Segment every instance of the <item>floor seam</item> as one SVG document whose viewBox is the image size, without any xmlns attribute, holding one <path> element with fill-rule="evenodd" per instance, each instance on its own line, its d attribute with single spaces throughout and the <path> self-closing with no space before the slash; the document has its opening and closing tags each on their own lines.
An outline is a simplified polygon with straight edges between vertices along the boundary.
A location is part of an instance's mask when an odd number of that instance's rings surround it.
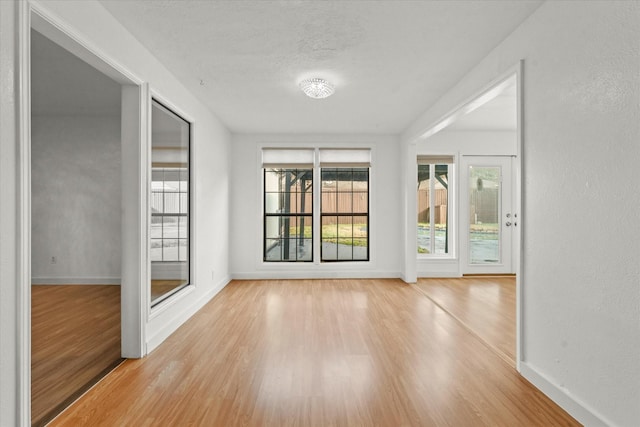
<svg viewBox="0 0 640 427">
<path fill-rule="evenodd" d="M 504 362 L 514 369 L 516 369 L 515 361 L 510 359 L 509 357 L 489 343 L 465 322 L 433 298 L 424 290 L 417 285 L 413 283 L 409 285 L 421 294 L 461 325 L 466 330 L 479 340 L 482 344 L 490 350 Z"/>
</svg>

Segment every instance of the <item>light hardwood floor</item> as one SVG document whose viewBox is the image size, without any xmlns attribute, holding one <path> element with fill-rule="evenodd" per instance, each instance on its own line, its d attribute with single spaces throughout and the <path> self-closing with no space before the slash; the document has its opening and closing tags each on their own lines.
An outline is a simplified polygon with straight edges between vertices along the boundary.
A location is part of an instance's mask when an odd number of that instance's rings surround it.
<svg viewBox="0 0 640 427">
<path fill-rule="evenodd" d="M 33 426 L 44 425 L 121 361 L 120 354 L 120 287 L 109 285 L 33 285 L 32 289 L 32 338 L 31 342 L 32 360 L 31 364 L 32 422 Z"/>
<path fill-rule="evenodd" d="M 127 360 L 54 421 L 51 426 L 239 426 L 578 426 L 577 422 L 530 384 L 472 333 L 413 286 L 390 280 L 334 280 L 234 281 L 145 359 Z"/>
<path fill-rule="evenodd" d="M 515 368 L 516 324 L 516 278 L 512 277 L 468 277 L 456 279 L 419 279 L 415 286 L 438 305 L 458 320 L 473 333 L 482 339 L 501 357 Z"/>
</svg>

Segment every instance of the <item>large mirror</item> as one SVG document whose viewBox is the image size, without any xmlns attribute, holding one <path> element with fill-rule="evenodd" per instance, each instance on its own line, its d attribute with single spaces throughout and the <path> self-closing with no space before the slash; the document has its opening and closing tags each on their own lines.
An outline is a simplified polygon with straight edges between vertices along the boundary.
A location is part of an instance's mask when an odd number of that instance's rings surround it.
<svg viewBox="0 0 640 427">
<path fill-rule="evenodd" d="M 150 291 L 152 307 L 164 300 L 190 284 L 190 123 L 157 101 L 153 100 L 152 115 L 151 193 L 150 197 L 151 213 L 150 242 L 151 276 Z"/>
</svg>

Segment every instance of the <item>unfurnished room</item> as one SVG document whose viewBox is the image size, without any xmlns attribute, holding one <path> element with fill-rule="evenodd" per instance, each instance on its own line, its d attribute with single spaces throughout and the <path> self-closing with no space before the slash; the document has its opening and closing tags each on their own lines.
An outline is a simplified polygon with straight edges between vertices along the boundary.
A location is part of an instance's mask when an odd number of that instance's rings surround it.
<svg viewBox="0 0 640 427">
<path fill-rule="evenodd" d="M 636 164 L 640 150 L 640 0 L 247 0 L 2 0 L 0 14 L 0 426 L 587 426 L 636 427 L 640 425 L 640 231 L 635 221 L 640 204 Z"/>
</svg>

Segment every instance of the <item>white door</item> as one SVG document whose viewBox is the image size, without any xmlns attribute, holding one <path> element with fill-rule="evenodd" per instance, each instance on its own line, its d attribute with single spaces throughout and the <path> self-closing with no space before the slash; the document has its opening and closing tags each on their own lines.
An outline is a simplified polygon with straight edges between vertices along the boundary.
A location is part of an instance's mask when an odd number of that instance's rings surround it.
<svg viewBox="0 0 640 427">
<path fill-rule="evenodd" d="M 513 193 L 512 163 L 513 157 L 509 156 L 464 156 L 462 160 L 461 203 L 461 268 L 463 274 L 515 274 L 515 267 L 513 251 L 513 240 L 518 221 L 517 214 L 513 209 L 515 199 Z"/>
</svg>

